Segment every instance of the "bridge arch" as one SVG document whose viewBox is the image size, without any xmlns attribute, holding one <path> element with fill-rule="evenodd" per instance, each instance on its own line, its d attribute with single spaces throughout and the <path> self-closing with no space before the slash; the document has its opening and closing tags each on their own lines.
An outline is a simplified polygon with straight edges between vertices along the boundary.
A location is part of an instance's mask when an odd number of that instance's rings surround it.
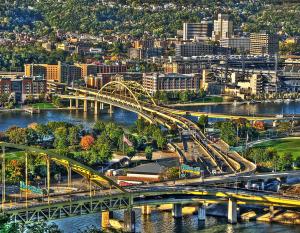
<svg viewBox="0 0 300 233">
<path fill-rule="evenodd" d="M 0 148 L 10 148 L 22 150 L 28 152 L 32 152 L 32 153 L 47 155 L 49 159 L 58 164 L 66 167 L 68 166 L 75 172 L 86 178 L 90 179 L 93 182 L 98 186 L 105 187 L 108 185 L 116 188 L 125 193 L 127 192 L 124 188 L 120 186 L 114 181 L 107 177 L 101 173 L 83 164 L 65 156 L 59 155 L 52 151 L 46 150 L 43 149 L 30 146 L 16 144 L 3 142 L 0 142 Z"/>
<path fill-rule="evenodd" d="M 97 97 L 101 95 L 108 94 L 114 94 L 119 95 L 120 98 L 132 98 L 137 105 L 137 106 L 141 111 L 143 110 L 142 103 L 144 100 L 139 98 L 143 97 L 146 98 L 149 102 L 155 106 L 157 106 L 157 105 L 153 98 L 147 90 L 140 84 L 134 81 L 111 81 L 103 86 L 98 92 L 96 96 Z"/>
</svg>

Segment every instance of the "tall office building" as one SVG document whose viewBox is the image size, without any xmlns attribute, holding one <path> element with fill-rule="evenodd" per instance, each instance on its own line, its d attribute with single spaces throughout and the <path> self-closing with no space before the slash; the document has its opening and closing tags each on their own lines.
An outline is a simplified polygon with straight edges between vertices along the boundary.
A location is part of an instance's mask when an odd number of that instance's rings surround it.
<svg viewBox="0 0 300 233">
<path fill-rule="evenodd" d="M 211 22 L 207 21 L 202 21 L 199 23 L 184 23 L 183 26 L 183 40 L 191 40 L 199 38 L 201 39 L 205 39 L 209 37 L 211 37 L 212 31 L 212 26 Z"/>
<path fill-rule="evenodd" d="M 279 52 L 279 39 L 277 35 L 275 34 L 269 34 L 265 32 L 261 32 L 259 33 L 251 33 L 250 36 L 250 53 L 254 55 L 260 55 L 264 54 L 273 55 Z"/>
<path fill-rule="evenodd" d="M 74 65 L 69 65 L 64 63 L 58 62 L 58 64 L 57 65 L 45 64 L 25 64 L 25 76 L 29 77 L 32 76 L 41 76 L 47 80 L 48 81 L 53 81 L 61 83 L 70 83 L 81 79 L 81 68 Z"/>
<path fill-rule="evenodd" d="M 214 29 L 212 37 L 214 41 L 218 41 L 224 38 L 231 38 L 233 35 L 233 22 L 229 19 L 229 15 L 225 14 L 218 14 L 218 19 L 216 20 L 214 20 Z"/>
</svg>

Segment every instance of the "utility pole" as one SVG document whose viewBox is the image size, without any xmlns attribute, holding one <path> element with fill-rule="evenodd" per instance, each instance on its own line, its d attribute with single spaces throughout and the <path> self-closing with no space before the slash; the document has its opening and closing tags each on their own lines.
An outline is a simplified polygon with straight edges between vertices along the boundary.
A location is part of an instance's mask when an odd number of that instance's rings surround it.
<svg viewBox="0 0 300 233">
<path fill-rule="evenodd" d="M 27 209 L 28 205 L 28 154 L 26 151 L 25 156 L 25 187 L 26 185 L 25 190 L 25 195 L 26 200 L 25 204 Z"/>
<path fill-rule="evenodd" d="M 48 205 L 50 202 L 50 159 L 48 155 L 47 155 L 46 159 L 47 167 L 47 185 L 48 201 Z"/>
<path fill-rule="evenodd" d="M 5 188 L 5 148 L 6 147 L 2 146 L 2 211 L 4 211 L 5 195 L 6 195 L 5 190 L 6 186 Z"/>
</svg>

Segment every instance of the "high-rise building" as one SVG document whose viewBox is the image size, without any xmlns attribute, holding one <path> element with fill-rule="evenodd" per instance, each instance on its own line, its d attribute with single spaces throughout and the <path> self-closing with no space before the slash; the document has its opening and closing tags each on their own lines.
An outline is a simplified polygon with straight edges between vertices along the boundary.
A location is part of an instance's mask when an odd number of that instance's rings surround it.
<svg viewBox="0 0 300 233">
<path fill-rule="evenodd" d="M 277 35 L 275 34 L 269 34 L 265 32 L 261 32 L 259 33 L 251 33 L 250 36 L 250 53 L 256 55 L 266 54 L 273 55 L 277 53 L 278 53 L 279 47 L 279 39 Z"/>
<path fill-rule="evenodd" d="M 206 21 L 202 21 L 199 23 L 184 23 L 183 26 L 183 40 L 205 39 L 206 39 L 209 37 L 211 37 L 212 30 L 212 26 L 211 22 Z"/>
<path fill-rule="evenodd" d="M 52 81 L 62 83 L 70 83 L 81 79 L 81 68 L 74 65 L 69 65 L 64 63 L 58 62 L 58 64 L 57 65 L 45 64 L 25 64 L 25 76 L 41 76 L 47 80 L 48 81 Z"/>
<path fill-rule="evenodd" d="M 229 15 L 225 14 L 218 14 L 218 19 L 216 20 L 214 20 L 214 29 L 212 37 L 214 41 L 218 41 L 224 38 L 231 38 L 233 35 L 233 22 L 229 19 Z"/>
</svg>

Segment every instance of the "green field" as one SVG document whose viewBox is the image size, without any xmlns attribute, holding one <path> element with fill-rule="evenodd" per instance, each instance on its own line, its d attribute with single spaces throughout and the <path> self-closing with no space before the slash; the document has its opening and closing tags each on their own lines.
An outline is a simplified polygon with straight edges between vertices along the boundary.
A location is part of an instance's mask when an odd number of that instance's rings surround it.
<svg viewBox="0 0 300 233">
<path fill-rule="evenodd" d="M 24 153 L 26 152 L 23 151 L 17 151 L 13 152 L 7 152 L 5 155 L 6 160 L 10 161 L 13 160 L 18 160 L 23 157 L 24 157 Z"/>
<path fill-rule="evenodd" d="M 255 145 L 256 149 L 258 147 L 265 148 L 270 147 L 276 149 L 280 155 L 282 155 L 287 152 L 293 153 L 292 154 L 294 158 L 299 157 L 300 157 L 300 138 L 288 138 L 286 139 L 282 139 L 274 140 Z"/>
<path fill-rule="evenodd" d="M 51 103 L 37 103 L 30 105 L 34 108 L 45 109 L 53 108 L 57 108 Z"/>
</svg>

